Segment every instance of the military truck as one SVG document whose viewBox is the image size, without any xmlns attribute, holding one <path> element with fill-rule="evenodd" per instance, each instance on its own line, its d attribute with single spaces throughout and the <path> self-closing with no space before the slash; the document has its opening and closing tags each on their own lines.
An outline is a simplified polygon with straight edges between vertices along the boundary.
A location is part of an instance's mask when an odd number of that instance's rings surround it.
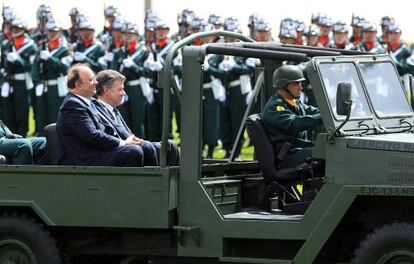
<svg viewBox="0 0 414 264">
<path fill-rule="evenodd" d="M 170 100 L 164 100 L 165 113 L 160 167 L 131 168 L 62 166 L 57 165 L 35 166 L 0 165 L 0 264 L 89 263 L 370 263 L 414 263 L 414 155 L 413 112 L 399 78 L 394 64 L 389 56 L 330 49 L 300 47 L 270 43 L 252 43 L 250 39 L 233 32 L 196 33 L 174 45 L 168 54 L 160 80 L 162 85 L 177 92 L 171 72 L 171 64 L 174 53 L 194 39 L 212 34 L 236 37 L 244 41 L 231 44 L 210 44 L 199 47 L 191 46 L 183 48 L 183 94 L 175 93 L 182 110 L 181 139 L 181 166 L 167 168 L 166 161 Z M 256 69 L 256 83 L 253 90 L 255 98 L 264 102 L 273 94 L 272 75 L 275 69 L 287 61 L 291 63 L 304 63 L 307 75 L 321 112 L 324 128 L 316 137 L 313 157 L 323 166 L 323 170 L 313 171 L 311 160 L 306 170 L 298 169 L 295 176 L 284 179 L 277 170 L 271 183 L 265 183 L 266 160 L 236 161 L 232 155 L 229 160 L 208 160 L 202 158 L 202 68 L 206 54 L 216 54 L 260 58 L 261 66 Z M 266 152 L 266 134 L 263 142 L 255 140 L 257 154 Z M 164 98 L 170 98 L 170 89 L 164 89 Z M 245 120 L 249 120 L 251 102 L 245 114 Z M 244 131 L 244 121 L 239 133 L 239 139 Z"/>
</svg>

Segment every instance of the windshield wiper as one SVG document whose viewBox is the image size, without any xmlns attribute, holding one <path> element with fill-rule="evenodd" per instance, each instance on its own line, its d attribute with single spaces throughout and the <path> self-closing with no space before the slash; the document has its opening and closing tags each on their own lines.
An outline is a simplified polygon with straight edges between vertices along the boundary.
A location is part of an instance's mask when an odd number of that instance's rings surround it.
<svg viewBox="0 0 414 264">
<path fill-rule="evenodd" d="M 370 128 L 368 125 L 364 123 L 365 121 L 366 120 L 362 120 L 358 122 L 358 128 L 365 128 L 365 131 L 361 132 L 360 135 L 365 135 L 369 132 Z"/>
<path fill-rule="evenodd" d="M 403 124 L 409 125 L 408 126 L 408 128 L 404 130 L 400 131 L 402 132 L 406 132 L 411 131 L 413 127 L 411 123 L 407 121 L 406 122 L 406 118 L 403 118 L 399 120 L 401 128 Z"/>
</svg>

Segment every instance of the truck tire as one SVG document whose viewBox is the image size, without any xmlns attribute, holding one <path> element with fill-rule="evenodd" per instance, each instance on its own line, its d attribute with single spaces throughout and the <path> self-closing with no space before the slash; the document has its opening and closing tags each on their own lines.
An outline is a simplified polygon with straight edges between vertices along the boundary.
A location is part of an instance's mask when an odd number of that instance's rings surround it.
<svg viewBox="0 0 414 264">
<path fill-rule="evenodd" d="M 50 236 L 49 232 L 45 230 L 41 224 L 37 222 L 32 218 L 22 215 L 4 213 L 0 218 L 0 263 L 27 264 L 61 264 L 60 256 L 54 239 Z"/>
<path fill-rule="evenodd" d="M 414 225 L 406 223 L 394 223 L 392 224 L 384 225 L 367 236 L 365 240 L 361 242 L 360 247 L 355 252 L 355 257 L 352 263 L 359 264 L 375 263 L 380 264 L 399 263 L 410 264 L 414 264 Z"/>
</svg>

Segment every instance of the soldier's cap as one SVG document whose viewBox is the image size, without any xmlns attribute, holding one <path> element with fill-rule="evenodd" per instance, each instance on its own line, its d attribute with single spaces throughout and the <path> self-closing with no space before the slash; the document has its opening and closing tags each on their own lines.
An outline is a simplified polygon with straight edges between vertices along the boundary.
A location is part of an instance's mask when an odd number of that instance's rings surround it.
<svg viewBox="0 0 414 264">
<path fill-rule="evenodd" d="M 49 17 L 50 12 L 51 14 L 51 10 L 50 6 L 43 4 L 42 4 L 38 7 L 37 12 L 37 18 L 40 19 L 48 19 Z"/>
<path fill-rule="evenodd" d="M 290 38 L 295 39 L 296 39 L 297 35 L 295 28 L 292 26 L 287 26 L 289 27 L 284 27 L 280 29 L 279 38 L 282 37 Z"/>
<path fill-rule="evenodd" d="M 363 32 L 377 32 L 377 28 L 375 24 L 371 22 L 367 21 L 363 24 Z"/>
<path fill-rule="evenodd" d="M 194 18 L 193 19 L 190 24 L 190 29 L 197 29 L 201 31 L 202 31 L 206 24 L 204 19 L 196 17 Z"/>
<path fill-rule="evenodd" d="M 297 32 L 301 32 L 305 30 L 305 26 L 306 27 L 304 22 L 299 20 L 296 20 L 295 23 L 295 28 Z"/>
<path fill-rule="evenodd" d="M 6 6 L 6 7 L 3 8 L 2 17 L 3 15 L 3 21 L 6 22 L 10 23 L 15 17 L 16 15 L 11 7 Z"/>
<path fill-rule="evenodd" d="M 104 9 L 104 16 L 108 17 L 112 17 L 116 16 L 116 14 L 120 15 L 118 8 L 114 6 L 111 5 Z"/>
<path fill-rule="evenodd" d="M 193 11 L 189 9 L 184 9 L 177 17 L 177 21 L 178 25 L 190 25 L 191 21 L 195 15 L 194 11 Z"/>
<path fill-rule="evenodd" d="M 291 83 L 297 82 L 301 82 L 305 81 L 305 79 L 302 71 L 298 66 L 292 65 L 283 65 L 274 71 L 273 76 L 273 87 L 277 89 L 285 88 L 286 87 Z"/>
<path fill-rule="evenodd" d="M 395 22 L 394 18 L 393 18 L 389 16 L 385 16 L 381 18 L 380 25 L 383 26 L 387 27 L 391 25 L 391 24 L 395 24 Z"/>
<path fill-rule="evenodd" d="M 208 23 L 210 24 L 217 25 L 223 25 L 223 20 L 220 15 L 214 14 L 210 14 L 208 19 Z"/>
<path fill-rule="evenodd" d="M 122 18 L 121 16 L 116 16 L 114 19 L 113 23 L 112 24 L 112 30 L 121 31 L 123 31 L 125 27 L 125 22 Z"/>
<path fill-rule="evenodd" d="M 363 27 L 365 20 L 363 17 L 358 16 L 354 16 L 352 19 L 351 24 L 352 27 Z"/>
<path fill-rule="evenodd" d="M 392 24 L 388 26 L 388 33 L 400 33 L 402 32 L 400 26 L 397 24 Z"/>
<path fill-rule="evenodd" d="M 318 26 L 314 24 L 313 24 L 307 28 L 306 29 L 304 34 L 307 36 L 319 36 L 320 32 L 320 30 Z"/>
<path fill-rule="evenodd" d="M 52 19 L 48 21 L 45 26 L 46 30 L 51 31 L 57 32 L 62 30 L 63 29 L 62 24 L 57 21 Z"/>
<path fill-rule="evenodd" d="M 332 29 L 334 33 L 348 33 L 349 31 L 348 25 L 344 22 L 342 21 L 338 21 L 333 25 L 333 29 Z"/>
<path fill-rule="evenodd" d="M 170 29 L 170 28 L 164 20 L 160 19 L 159 18 L 156 22 L 155 29 Z"/>
<path fill-rule="evenodd" d="M 151 9 L 148 9 L 146 12 L 144 22 L 145 20 L 145 23 L 150 20 L 152 20 L 156 21 L 158 18 L 158 16 L 156 12 Z"/>
<path fill-rule="evenodd" d="M 257 23 L 255 27 L 255 30 L 261 32 L 267 32 L 271 30 L 272 29 L 269 23 L 263 19 L 260 19 Z"/>
<path fill-rule="evenodd" d="M 319 21 L 319 25 L 322 26 L 331 27 L 333 26 L 333 22 L 332 19 L 325 16 L 321 17 L 320 17 Z"/>
<path fill-rule="evenodd" d="M 85 29 L 94 30 L 96 29 L 92 26 L 92 25 L 88 17 L 83 17 L 80 21 L 78 26 L 79 30 Z"/>
<path fill-rule="evenodd" d="M 77 7 L 73 7 L 69 12 L 69 16 L 77 16 L 80 12 L 80 11 Z"/>
<path fill-rule="evenodd" d="M 225 29 L 223 30 L 239 33 L 241 33 L 240 25 L 238 19 L 233 17 L 229 17 L 225 19 L 223 28 Z"/>
<path fill-rule="evenodd" d="M 313 24 L 317 24 L 319 21 L 320 16 L 321 18 L 321 13 L 319 12 L 312 12 L 311 17 L 311 21 Z"/>
<path fill-rule="evenodd" d="M 14 18 L 12 21 L 12 27 L 17 28 L 23 29 L 27 29 L 27 23 L 23 20 L 19 18 Z"/>
<path fill-rule="evenodd" d="M 156 25 L 156 21 L 158 20 L 147 20 L 145 23 L 145 30 L 148 31 L 155 31 Z"/>
<path fill-rule="evenodd" d="M 137 24 L 132 23 L 128 22 L 127 24 L 126 22 L 125 28 L 125 32 L 128 33 L 139 35 L 139 32 Z"/>
<path fill-rule="evenodd" d="M 258 22 L 261 18 L 259 14 L 255 13 L 253 14 L 251 14 L 248 19 L 248 27 L 256 27 L 256 26 Z"/>
<path fill-rule="evenodd" d="M 283 19 L 282 19 L 280 24 L 280 28 L 294 27 L 294 20 L 292 18 L 288 17 Z"/>
</svg>

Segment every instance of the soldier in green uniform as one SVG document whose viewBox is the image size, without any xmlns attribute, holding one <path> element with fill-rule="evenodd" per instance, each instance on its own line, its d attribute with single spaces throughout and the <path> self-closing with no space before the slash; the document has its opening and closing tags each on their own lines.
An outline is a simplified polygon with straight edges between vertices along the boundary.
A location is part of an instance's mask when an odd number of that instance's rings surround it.
<svg viewBox="0 0 414 264">
<path fill-rule="evenodd" d="M 105 23 L 103 30 L 103 31 L 98 34 L 97 39 L 101 41 L 104 45 L 106 48 L 109 44 L 109 42 L 111 35 L 113 27 L 113 21 L 114 23 L 116 17 L 120 16 L 120 14 L 118 8 L 114 6 L 109 6 L 104 9 Z"/>
<path fill-rule="evenodd" d="M 388 43 L 388 36 L 389 32 L 388 30 L 389 26 L 395 24 L 395 22 L 393 18 L 388 16 L 385 16 L 381 18 L 381 22 L 380 23 L 382 35 L 378 38 L 379 43 L 382 45 L 386 46 Z"/>
<path fill-rule="evenodd" d="M 32 65 L 37 51 L 37 47 L 33 40 L 31 39 L 25 34 L 26 26 L 25 22 L 18 18 L 12 20 L 12 41 L 7 43 L 3 50 L 5 52 L 2 57 L 6 61 L 1 65 L 4 65 L 5 73 L 6 78 L 2 85 L 1 92 L 3 103 L 3 112 L 5 124 L 12 130 L 23 136 L 27 136 L 28 128 L 29 100 L 30 91 L 33 87 L 32 76 L 31 77 Z"/>
<path fill-rule="evenodd" d="M 67 92 L 66 81 L 66 74 L 71 62 L 71 58 L 68 52 L 68 47 L 64 41 L 62 41 L 62 33 L 63 29 L 59 23 L 53 20 L 49 20 L 46 24 L 47 36 L 48 42 L 46 47 L 40 51 L 35 61 L 33 72 L 33 79 L 35 86 L 36 101 L 37 105 L 36 119 L 36 126 L 38 129 L 38 134 L 43 136 L 43 128 L 47 125 L 56 122 L 60 106 Z"/>
<path fill-rule="evenodd" d="M 363 26 L 363 34 L 362 32 L 363 37 L 362 42 L 360 42 L 357 48 L 358 50 L 362 51 L 371 52 L 375 53 L 382 54 L 386 52 L 384 48 L 378 41 L 376 36 L 377 32 L 377 30 L 376 25 L 370 22 L 366 21 Z"/>
<path fill-rule="evenodd" d="M 4 6 L 2 12 L 3 22 L 2 26 L 2 30 L 0 38 L 1 48 L 0 56 L 1 56 L 0 77 L 0 81 L 1 81 L 0 85 L 2 85 L 5 80 L 6 75 L 5 68 L 6 58 L 3 56 L 8 52 L 4 49 L 10 44 L 8 44 L 11 40 L 12 36 L 11 23 L 14 18 L 15 15 L 12 8 L 8 6 Z M 2 101 L 3 101 L 0 97 L 0 119 L 4 119 L 3 112 Z"/>
<path fill-rule="evenodd" d="M 187 37 L 190 33 L 189 29 L 191 21 L 195 16 L 195 14 L 193 10 L 188 9 L 184 9 L 177 17 L 177 22 L 179 29 L 179 31 L 171 36 L 172 41 L 176 42 Z"/>
<path fill-rule="evenodd" d="M 331 33 L 333 24 L 332 19 L 325 16 L 321 16 L 319 22 L 320 30 L 320 34 L 318 40 L 318 41 L 322 47 L 327 47 L 331 41 Z"/>
<path fill-rule="evenodd" d="M 64 31 L 64 35 L 67 40 L 70 44 L 73 44 L 77 42 L 79 38 L 79 35 L 78 26 L 81 13 L 79 9 L 77 7 L 73 7 L 70 11 L 69 14 L 71 22 L 71 27 L 68 29 Z"/>
<path fill-rule="evenodd" d="M 148 51 L 152 53 L 152 47 L 151 49 L 152 44 L 155 40 L 155 31 L 156 23 L 158 19 L 158 15 L 152 10 L 151 9 L 146 11 L 146 13 L 144 23 L 144 36 L 145 45 Z"/>
<path fill-rule="evenodd" d="M 127 124 L 135 135 L 139 136 L 141 138 L 145 138 L 145 110 L 148 103 L 153 103 L 153 92 L 151 88 L 147 77 L 150 77 L 150 71 L 143 66 L 144 62 L 148 59 L 149 55 L 144 42 L 139 41 L 139 34 L 137 24 L 127 23 L 125 27 L 126 35 L 126 46 L 121 48 L 114 56 L 114 61 L 120 63 L 119 70 L 126 78 L 125 85 L 126 99 L 124 102 L 119 108 L 119 109 Z"/>
<path fill-rule="evenodd" d="M 98 40 L 94 38 L 95 29 L 91 24 L 88 18 L 85 17 L 82 21 L 79 22 L 79 40 L 74 44 L 73 49 L 73 60 L 72 64 L 81 63 L 85 63 L 89 64 L 92 70 L 96 73 L 106 68 L 107 64 L 105 56 L 105 52 L 104 45 Z"/>
<path fill-rule="evenodd" d="M 34 137 L 27 139 L 25 139 L 20 135 L 12 133 L 10 129 L 0 119 L 0 155 L 3 155 L 11 160 L 12 164 L 24 165 L 35 164 L 42 165 L 46 165 L 48 161 L 47 143 L 45 137 Z"/>
<path fill-rule="evenodd" d="M 393 24 L 388 27 L 388 35 L 387 39 L 388 39 L 387 47 L 388 47 L 387 51 L 393 60 L 396 65 L 398 72 L 400 76 L 410 73 L 406 64 L 406 60 L 411 56 L 411 50 L 403 40 L 401 40 L 401 36 L 402 32 L 398 24 Z"/>
<path fill-rule="evenodd" d="M 152 53 L 149 59 L 143 65 L 152 72 L 151 84 L 151 88 L 153 88 L 154 101 L 147 106 L 147 122 L 146 131 L 147 139 L 151 141 L 161 141 L 163 107 L 163 88 L 157 86 L 157 73 L 162 70 L 163 64 L 167 53 L 174 43 L 168 36 L 170 28 L 163 20 L 159 19 L 156 23 L 155 36 L 156 40 L 153 42 L 151 47 Z M 168 113 L 172 116 L 172 112 Z M 171 131 L 171 126 L 168 130 Z"/>
<path fill-rule="evenodd" d="M 310 140 L 307 130 L 315 128 L 323 123 L 318 109 L 314 107 L 305 105 L 299 100 L 302 89 L 302 83 L 305 79 L 302 72 L 299 67 L 292 65 L 285 65 L 278 68 L 273 75 L 273 85 L 276 89 L 276 93 L 269 100 L 263 109 L 262 116 L 264 127 L 266 132 L 269 136 L 274 147 L 275 155 L 278 159 L 278 168 L 291 168 L 303 163 L 308 158 L 312 156 L 312 148 L 313 144 Z"/>
<path fill-rule="evenodd" d="M 106 53 L 106 59 L 108 66 L 109 69 L 113 69 L 114 70 L 119 71 L 122 61 L 119 59 L 125 55 L 118 56 L 119 61 L 114 61 L 115 54 L 119 53 L 120 52 L 122 53 L 121 49 L 124 48 L 125 44 L 125 33 L 126 35 L 125 28 L 126 22 L 120 17 L 122 16 L 117 16 L 114 21 L 112 25 L 111 37 L 108 41 L 108 47 Z"/>
<path fill-rule="evenodd" d="M 221 62 L 216 61 L 212 66 L 217 65 L 217 68 L 222 77 L 221 78 L 226 89 L 226 99 L 221 108 L 220 114 L 221 122 L 221 139 L 223 144 L 223 148 L 226 152 L 226 156 L 229 156 L 235 142 L 246 108 L 246 98 L 252 88 L 250 76 L 254 70 L 254 68 L 246 64 L 246 59 L 244 58 L 231 56 L 221 56 Z M 241 33 L 239 22 L 234 18 L 230 17 L 225 20 L 224 25 L 224 30 Z M 234 155 L 237 158 L 240 154 L 242 145 L 244 141 L 242 138 L 236 148 Z M 225 37 L 226 42 L 236 42 L 235 38 Z"/>
<path fill-rule="evenodd" d="M 362 17 L 353 15 L 352 18 L 351 24 L 352 30 L 352 35 L 349 40 L 349 42 L 353 44 L 356 48 L 362 40 L 362 32 L 363 24 L 365 23 L 365 19 Z"/>
<path fill-rule="evenodd" d="M 348 42 L 348 34 L 349 30 L 348 27 L 345 22 L 339 21 L 337 21 L 333 26 L 333 40 L 328 46 L 328 47 L 333 48 L 350 50 L 354 50 L 356 49 L 354 45 L 353 44 Z"/>
<path fill-rule="evenodd" d="M 318 47 L 319 45 L 318 39 L 319 37 L 319 27 L 316 25 L 313 24 L 307 28 L 305 32 L 306 40 L 306 45 L 309 46 Z"/>
</svg>

